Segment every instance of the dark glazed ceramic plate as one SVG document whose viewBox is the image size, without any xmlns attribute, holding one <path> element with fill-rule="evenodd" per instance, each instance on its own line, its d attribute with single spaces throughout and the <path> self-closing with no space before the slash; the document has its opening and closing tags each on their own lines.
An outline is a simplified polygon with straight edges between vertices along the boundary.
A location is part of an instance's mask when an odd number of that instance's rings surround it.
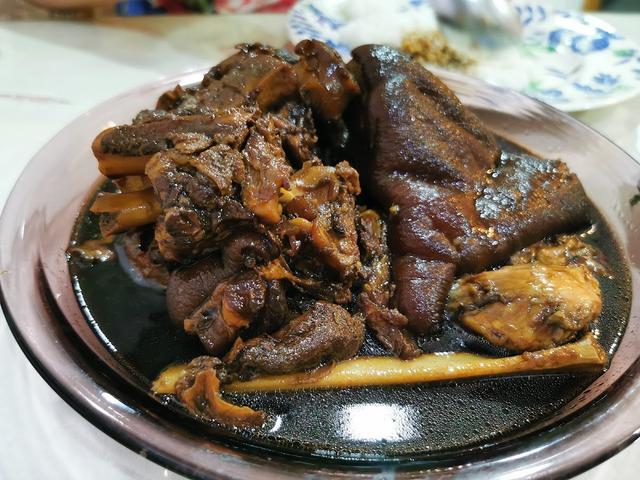
<svg viewBox="0 0 640 480">
<path fill-rule="evenodd" d="M 536 392 L 519 392 L 518 404 L 544 403 L 546 415 L 524 424 L 504 438 L 480 439 L 468 448 L 430 448 L 424 424 L 418 425 L 414 448 L 407 450 L 407 438 L 384 434 L 380 430 L 412 419 L 411 405 L 403 398 L 390 411 L 386 402 L 371 403 L 365 392 L 345 401 L 344 410 L 355 424 L 342 423 L 335 441 L 327 437 L 326 449 L 350 435 L 360 442 L 345 455 L 318 447 L 309 450 L 303 425 L 294 421 L 306 413 L 322 424 L 322 405 L 337 401 L 335 397 L 310 399 L 308 407 L 289 414 L 289 438 L 278 449 L 272 438 L 247 437 L 195 421 L 171 405 L 164 405 L 146 392 L 146 378 L 118 355 L 113 355 L 113 335 L 102 338 L 93 330 L 74 292 L 65 252 L 76 218 L 91 189 L 101 182 L 89 146 L 96 133 L 112 123 L 127 123 L 140 110 L 153 104 L 158 95 L 178 83 L 187 84 L 200 80 L 203 71 L 160 82 L 116 98 L 88 112 L 59 133 L 32 160 L 14 188 L 0 220 L 0 260 L 2 305 L 12 330 L 26 355 L 52 387 L 86 418 L 124 444 L 177 471 L 204 478 L 294 478 L 306 474 L 338 478 L 368 477 L 378 472 L 398 478 L 414 478 L 432 474 L 450 476 L 454 474 L 485 475 L 490 471 L 492 478 L 565 476 L 586 469 L 616 452 L 638 437 L 640 425 L 640 343 L 637 330 L 640 319 L 640 306 L 634 293 L 629 323 L 608 371 L 587 385 L 577 382 L 571 400 L 553 404 L 552 394 L 545 402 Z M 640 167 L 615 145 L 575 120 L 533 99 L 449 73 L 441 75 L 467 106 L 473 109 L 494 132 L 545 157 L 561 158 L 576 172 L 619 242 L 631 273 L 633 293 L 638 289 L 640 205 L 634 208 L 630 203 L 640 179 Z M 486 411 L 491 424 L 508 418 L 509 412 Z M 431 394 L 451 388 L 452 402 L 456 394 L 452 386 L 419 387 Z M 484 403 L 501 409 L 509 399 L 502 397 Z M 468 383 L 460 392 L 468 400 L 475 395 Z M 536 389 L 536 377 L 524 377 L 530 388 Z M 565 388 L 571 377 L 560 377 L 555 381 Z M 105 294 L 103 301 L 116 312 L 117 308 Z M 611 317 L 611 322 L 624 323 L 624 319 Z M 452 418 L 465 428 L 462 418 Z M 542 389 L 554 384 L 547 379 Z M 94 294 L 92 303 L 101 298 Z"/>
</svg>

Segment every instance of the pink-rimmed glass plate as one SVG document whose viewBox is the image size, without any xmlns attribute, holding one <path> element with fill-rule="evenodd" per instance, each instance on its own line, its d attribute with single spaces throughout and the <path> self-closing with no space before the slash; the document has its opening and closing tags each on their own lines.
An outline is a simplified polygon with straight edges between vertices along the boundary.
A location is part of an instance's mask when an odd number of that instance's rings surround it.
<svg viewBox="0 0 640 480">
<path fill-rule="evenodd" d="M 291 451 L 276 451 L 226 431 L 212 429 L 168 408 L 147 393 L 130 371 L 122 366 L 91 329 L 73 291 L 65 252 L 76 218 L 92 187 L 100 180 L 89 146 L 96 133 L 111 123 L 126 123 L 141 109 L 150 107 L 161 93 L 178 83 L 189 84 L 198 81 L 204 72 L 196 72 L 159 82 L 112 99 L 81 116 L 55 136 L 30 162 L 11 193 L 0 220 L 0 283 L 2 306 L 11 329 L 26 355 L 55 391 L 87 419 L 125 445 L 174 470 L 200 478 L 295 478 L 305 475 L 339 478 L 363 478 L 378 474 L 407 478 L 461 474 L 507 478 L 519 477 L 538 478 L 561 477 L 579 472 L 609 457 L 635 439 L 640 432 L 640 340 L 637 331 L 640 320 L 640 306 L 637 302 L 640 210 L 629 203 L 640 177 L 640 166 L 608 140 L 568 116 L 528 97 L 455 74 L 444 74 L 445 81 L 496 133 L 547 157 L 563 159 L 575 171 L 620 242 L 630 268 L 634 293 L 628 327 L 608 371 L 551 417 L 491 446 L 448 455 L 347 460 L 320 454 L 308 455 Z"/>
</svg>

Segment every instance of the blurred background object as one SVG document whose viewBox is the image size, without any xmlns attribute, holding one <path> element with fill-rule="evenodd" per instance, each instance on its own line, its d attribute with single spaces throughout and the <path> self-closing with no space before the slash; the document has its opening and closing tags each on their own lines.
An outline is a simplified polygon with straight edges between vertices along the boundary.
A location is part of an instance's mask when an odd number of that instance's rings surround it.
<svg viewBox="0 0 640 480">
<path fill-rule="evenodd" d="M 430 4 L 440 18 L 453 24 L 469 32 L 477 43 L 492 49 L 503 47 L 518 41 L 522 34 L 522 25 L 518 13 L 509 0 L 429 0 Z"/>
<path fill-rule="evenodd" d="M 640 11 L 640 3 L 636 0 L 538 0 L 535 3 L 554 8 L 570 10 L 599 10 L 622 11 Z"/>
<path fill-rule="evenodd" d="M 640 94 L 640 46 L 601 19 L 577 10 L 567 10 L 543 6 L 539 0 L 393 0 L 300 0 L 291 10 L 288 21 L 289 39 L 294 44 L 305 38 L 313 38 L 328 43 L 346 59 L 350 58 L 351 50 L 359 45 L 372 43 L 385 44 L 403 50 L 436 72 L 441 68 L 462 72 L 498 86 L 514 89 L 567 112 L 583 111 L 621 102 Z"/>
<path fill-rule="evenodd" d="M 215 13 L 270 13 L 285 12 L 293 6 L 296 0 L 0 0 L 0 19 L 64 18 L 84 19 L 107 15 L 133 16 L 155 14 Z"/>
<path fill-rule="evenodd" d="M 67 19 L 87 19 L 112 15 L 132 16 L 152 14 L 201 13 L 234 13 L 285 12 L 295 4 L 296 0 L 0 0 L 0 19 L 40 19 L 44 18 Z M 636 0 L 538 0 L 534 3 L 551 8 L 574 10 L 635 11 L 640 11 L 640 1 Z M 461 0 L 431 0 L 447 9 L 446 4 L 456 5 L 461 3 L 476 4 L 507 4 L 510 0 L 471 2 L 461 2 Z M 390 4 L 396 0 L 387 0 Z"/>
</svg>

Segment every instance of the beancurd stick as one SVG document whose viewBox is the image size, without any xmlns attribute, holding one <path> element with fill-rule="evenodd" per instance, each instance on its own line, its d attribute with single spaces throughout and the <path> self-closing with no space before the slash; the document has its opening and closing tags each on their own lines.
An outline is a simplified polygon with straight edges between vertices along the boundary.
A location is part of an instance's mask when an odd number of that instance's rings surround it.
<svg viewBox="0 0 640 480">
<path fill-rule="evenodd" d="M 115 178 L 127 175 L 144 175 L 146 166 L 152 155 L 130 156 L 104 153 L 99 156 L 96 154 L 98 161 L 98 167 L 100 172 L 107 177 Z"/>
<path fill-rule="evenodd" d="M 92 150 L 98 162 L 99 171 L 104 175 L 108 177 L 115 178 L 128 175 L 144 175 L 145 171 L 145 167 L 152 155 L 123 155 L 104 152 L 101 146 L 102 139 L 113 129 L 106 129 L 95 138 L 92 144 Z"/>
<path fill-rule="evenodd" d="M 125 193 L 144 190 L 148 189 L 152 187 L 151 183 L 149 179 L 146 175 L 131 175 L 129 176 L 121 177 L 113 180 L 113 182 L 118 188 L 120 192 Z"/>
<path fill-rule="evenodd" d="M 394 357 L 360 357 L 324 367 L 314 371 L 260 377 L 244 382 L 235 382 L 225 386 L 223 390 L 231 392 L 250 392 L 323 389 L 412 384 L 518 374 L 564 371 L 598 371 L 604 368 L 606 355 L 592 334 L 587 334 L 579 341 L 551 349 L 534 352 L 528 352 L 510 357 L 494 358 L 463 352 L 425 354 L 411 360 L 404 360 Z"/>
<path fill-rule="evenodd" d="M 98 195 L 90 209 L 94 213 L 102 214 L 100 222 L 100 228 L 103 236 L 113 235 L 130 229 L 152 223 L 156 220 L 161 211 L 160 205 L 152 189 L 141 190 L 127 193 L 102 193 Z"/>
</svg>

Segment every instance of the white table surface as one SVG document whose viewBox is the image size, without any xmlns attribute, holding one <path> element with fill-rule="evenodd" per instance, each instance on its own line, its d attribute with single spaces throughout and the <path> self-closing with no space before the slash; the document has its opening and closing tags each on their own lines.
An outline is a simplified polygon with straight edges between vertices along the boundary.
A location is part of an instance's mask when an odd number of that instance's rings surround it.
<svg viewBox="0 0 640 480">
<path fill-rule="evenodd" d="M 279 46 L 286 42 L 284 17 L 279 15 L 210 17 L 196 16 L 115 19 L 105 19 L 91 24 L 62 22 L 0 22 L 0 203 L 2 207 L 18 176 L 29 160 L 44 143 L 66 124 L 92 106 L 135 86 L 184 71 L 213 65 L 231 52 L 234 43 L 258 41 Z M 33 369 L 17 346 L 4 320 L 0 317 L 0 376 L 2 391 L 0 406 L 0 480 L 46 479 L 139 480 L 166 478 L 175 479 L 183 478 L 130 451 L 95 428 L 58 397 Z M 619 105 L 575 115 L 640 159 L 640 96 Z M 610 479 L 629 480 L 640 478 L 640 446 L 638 442 L 601 465 L 581 475 L 580 480 Z M 622 34 L 640 42 L 640 15 L 600 14 L 602 18 L 615 26 Z"/>
</svg>

